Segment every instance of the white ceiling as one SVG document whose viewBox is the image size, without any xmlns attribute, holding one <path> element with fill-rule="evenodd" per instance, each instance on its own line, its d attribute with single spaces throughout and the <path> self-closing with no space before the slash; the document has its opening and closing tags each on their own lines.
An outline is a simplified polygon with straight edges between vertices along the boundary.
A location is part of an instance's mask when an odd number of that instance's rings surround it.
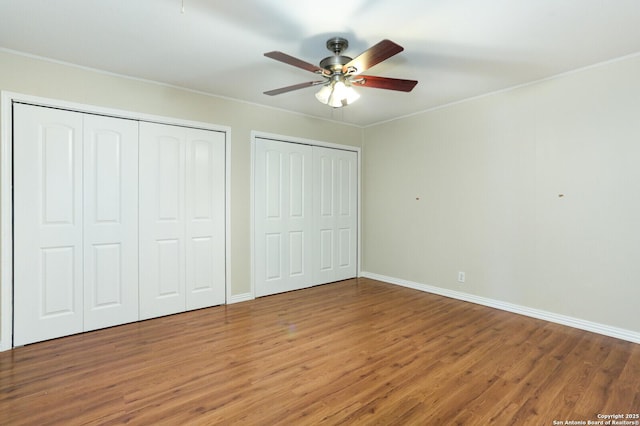
<svg viewBox="0 0 640 426">
<path fill-rule="evenodd" d="M 640 0 L 347 0 L 332 2 L 296 0 L 184 0 L 184 14 L 181 0 L 0 0 L 0 47 L 119 74 L 156 81 L 217 95 L 363 126 L 536 80 L 619 57 L 640 52 Z M 265 51 L 279 50 L 314 64 L 330 54 L 325 47 L 326 40 L 334 36 L 345 36 L 351 45 L 344 54 L 354 57 L 382 39 L 388 38 L 404 47 L 405 51 L 370 69 L 366 74 L 418 80 L 418 84 L 411 94 L 359 87 L 360 100 L 345 108 L 335 110 L 318 102 L 313 95 L 318 88 L 308 88 L 272 97 L 264 95 L 263 91 L 318 79 L 315 74 L 263 57 Z"/>
</svg>

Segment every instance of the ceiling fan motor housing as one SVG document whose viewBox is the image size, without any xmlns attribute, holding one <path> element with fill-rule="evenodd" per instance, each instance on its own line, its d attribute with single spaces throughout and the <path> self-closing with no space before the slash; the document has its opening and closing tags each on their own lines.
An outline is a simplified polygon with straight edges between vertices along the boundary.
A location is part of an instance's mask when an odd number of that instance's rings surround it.
<svg viewBox="0 0 640 426">
<path fill-rule="evenodd" d="M 344 65 L 350 62 L 352 58 L 345 56 L 341 56 L 341 53 L 348 48 L 348 42 L 346 39 L 339 37 L 335 37 L 330 39 L 325 43 L 328 50 L 334 53 L 334 55 L 323 59 L 320 63 L 320 67 L 329 71 L 332 73 L 337 73 L 342 71 Z"/>
<path fill-rule="evenodd" d="M 324 59 L 320 62 L 320 67 L 325 69 L 333 73 L 342 71 L 344 65 L 350 62 L 352 58 L 345 56 L 331 56 Z"/>
</svg>

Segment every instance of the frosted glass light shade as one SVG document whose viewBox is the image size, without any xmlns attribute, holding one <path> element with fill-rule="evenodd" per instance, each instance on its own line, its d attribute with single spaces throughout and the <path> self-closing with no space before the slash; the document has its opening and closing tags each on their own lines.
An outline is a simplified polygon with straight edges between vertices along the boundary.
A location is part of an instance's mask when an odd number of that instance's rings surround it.
<svg viewBox="0 0 640 426">
<path fill-rule="evenodd" d="M 318 101 L 324 104 L 327 104 L 330 96 L 332 92 L 332 85 L 328 84 L 322 87 L 315 95 Z"/>
</svg>

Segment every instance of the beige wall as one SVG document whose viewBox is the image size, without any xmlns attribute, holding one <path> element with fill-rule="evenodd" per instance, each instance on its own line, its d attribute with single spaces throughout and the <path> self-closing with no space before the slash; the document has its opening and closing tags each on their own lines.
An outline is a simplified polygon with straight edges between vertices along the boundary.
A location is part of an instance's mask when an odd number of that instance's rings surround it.
<svg viewBox="0 0 640 426">
<path fill-rule="evenodd" d="M 363 153 L 363 271 L 470 294 L 633 331 L 640 332 L 640 106 L 640 55 L 510 90 L 365 129 Z M 466 271 L 466 283 L 457 283 L 457 271 Z"/>
<path fill-rule="evenodd" d="M 257 106 L 136 80 L 100 73 L 0 51 L 0 89 L 18 93 L 129 111 L 198 121 L 231 127 L 231 295 L 245 294 L 250 290 L 250 135 L 253 130 L 347 145 L 360 146 L 362 138 L 361 128 Z"/>
</svg>

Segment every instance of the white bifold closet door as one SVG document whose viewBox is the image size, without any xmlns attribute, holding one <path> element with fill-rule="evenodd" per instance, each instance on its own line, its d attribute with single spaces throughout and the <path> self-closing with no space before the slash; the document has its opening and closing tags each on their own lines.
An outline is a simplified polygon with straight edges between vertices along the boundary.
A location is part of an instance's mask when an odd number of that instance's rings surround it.
<svg viewBox="0 0 640 426">
<path fill-rule="evenodd" d="M 137 122 L 27 105 L 15 104 L 14 109 L 14 215 L 14 346 L 136 320 L 138 316 L 137 225 L 137 156 L 138 126 Z"/>
<path fill-rule="evenodd" d="M 225 133 L 143 122 L 140 125 L 140 318 L 145 319 L 225 303 Z"/>
<path fill-rule="evenodd" d="M 84 145 L 83 178 L 84 188 L 83 199 L 84 235 L 83 239 L 84 255 L 84 331 L 97 329 L 138 320 L 138 122 L 134 121 L 94 115 L 84 115 Z"/>
<path fill-rule="evenodd" d="M 313 147 L 314 174 L 313 185 L 313 210 L 314 214 L 313 259 L 314 283 L 318 284 L 332 282 L 351 278 L 357 276 L 357 225 L 358 221 L 357 210 L 357 152 L 319 147 Z"/>
<path fill-rule="evenodd" d="M 312 260 L 312 188 L 312 146 L 256 138 L 255 155 L 254 187 L 255 203 L 255 267 L 256 271 L 255 284 L 256 297 L 293 290 L 313 285 Z"/>
<path fill-rule="evenodd" d="M 254 268 L 255 293 L 257 297 L 355 277 L 357 272 L 357 152 L 256 138 L 254 180 Z"/>
</svg>

